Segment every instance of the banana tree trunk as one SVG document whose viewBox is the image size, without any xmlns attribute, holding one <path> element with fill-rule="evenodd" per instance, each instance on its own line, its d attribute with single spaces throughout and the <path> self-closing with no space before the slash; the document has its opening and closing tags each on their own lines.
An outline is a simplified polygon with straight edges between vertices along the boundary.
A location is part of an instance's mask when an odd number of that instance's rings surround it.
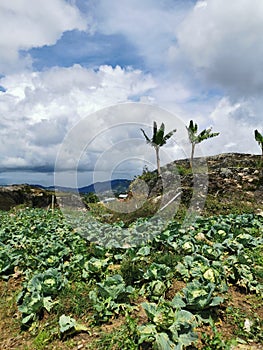
<svg viewBox="0 0 263 350">
<path fill-rule="evenodd" d="M 155 146 L 156 153 L 157 169 L 157 173 L 158 177 L 161 176 L 160 160 L 159 150 L 160 150 L 159 146 L 157 146 L 156 148 Z"/>
<path fill-rule="evenodd" d="M 193 167 L 193 160 L 194 159 L 195 145 L 197 144 L 193 143 L 192 144 L 191 152 L 190 163 L 191 167 Z"/>
</svg>

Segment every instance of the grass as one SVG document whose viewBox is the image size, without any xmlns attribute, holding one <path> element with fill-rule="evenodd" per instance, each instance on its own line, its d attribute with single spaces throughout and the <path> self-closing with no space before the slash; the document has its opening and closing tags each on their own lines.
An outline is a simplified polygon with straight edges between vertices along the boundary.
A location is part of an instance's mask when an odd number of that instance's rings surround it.
<svg viewBox="0 0 263 350">
<path fill-rule="evenodd" d="M 137 323 L 136 320 L 129 316 L 126 316 L 123 320 L 121 325 L 114 323 L 109 327 L 103 329 L 104 331 L 99 339 L 95 340 L 88 345 L 87 349 L 94 350 L 92 349 L 101 350 L 138 350 L 138 346 L 134 340 L 137 337 L 136 332 Z"/>
<path fill-rule="evenodd" d="M 88 284 L 86 281 L 80 281 L 73 282 L 65 286 L 65 287 L 59 295 L 59 299 L 58 304 L 56 308 L 56 313 L 59 315 L 63 313 L 75 315 L 75 317 L 79 318 L 88 317 L 88 312 L 90 308 L 90 303 L 88 295 L 93 286 Z"/>
</svg>

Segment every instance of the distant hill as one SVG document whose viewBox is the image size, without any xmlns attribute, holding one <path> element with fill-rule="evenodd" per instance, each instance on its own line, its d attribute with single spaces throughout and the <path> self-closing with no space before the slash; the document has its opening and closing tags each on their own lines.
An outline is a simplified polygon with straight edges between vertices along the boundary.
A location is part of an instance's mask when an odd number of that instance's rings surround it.
<svg viewBox="0 0 263 350">
<path fill-rule="evenodd" d="M 33 185 L 36 187 L 51 191 L 57 190 L 63 192 L 68 192 L 84 194 L 91 193 L 91 192 L 98 193 L 102 193 L 110 191 L 117 192 L 126 192 L 128 189 L 131 182 L 131 180 L 123 179 L 113 179 L 115 180 L 111 180 L 102 182 L 97 182 L 93 184 L 86 186 L 78 188 L 65 187 L 61 186 L 52 186 L 46 187 L 39 185 Z"/>
<path fill-rule="evenodd" d="M 98 182 L 94 184 L 87 186 L 79 188 L 79 193 L 88 193 L 92 192 L 97 193 L 101 193 L 106 192 L 111 190 L 114 192 L 124 192 L 128 191 L 129 186 L 131 182 L 131 180 L 123 179 L 116 179 L 114 180 L 102 182 Z"/>
</svg>

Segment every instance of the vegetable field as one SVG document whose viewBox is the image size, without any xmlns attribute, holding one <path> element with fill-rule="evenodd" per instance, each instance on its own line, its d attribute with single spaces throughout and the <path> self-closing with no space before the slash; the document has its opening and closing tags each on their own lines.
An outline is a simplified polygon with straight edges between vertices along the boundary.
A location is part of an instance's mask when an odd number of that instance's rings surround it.
<svg viewBox="0 0 263 350">
<path fill-rule="evenodd" d="M 234 215 L 200 218 L 186 228 L 173 221 L 164 229 L 159 230 L 156 222 L 154 235 L 150 237 L 147 221 L 141 219 L 131 225 L 134 237 L 141 237 L 146 233 L 143 245 L 125 248 L 93 242 L 85 237 L 96 235 L 96 228 L 89 228 L 90 233 L 84 236 L 82 230 L 68 224 L 58 210 L 54 212 L 38 209 L 29 209 L 16 212 L 0 212 L 0 292 L 1 296 L 0 333 L 0 349 L 145 349 L 259 349 L 263 341 L 262 323 L 263 309 L 262 297 L 263 293 L 263 216 L 251 214 Z"/>
</svg>

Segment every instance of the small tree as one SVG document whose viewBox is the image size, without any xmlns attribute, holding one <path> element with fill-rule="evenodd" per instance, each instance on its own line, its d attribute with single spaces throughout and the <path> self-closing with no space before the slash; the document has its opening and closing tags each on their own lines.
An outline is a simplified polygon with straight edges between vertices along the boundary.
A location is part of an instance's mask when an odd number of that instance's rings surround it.
<svg viewBox="0 0 263 350">
<path fill-rule="evenodd" d="M 99 202 L 99 198 L 98 197 L 95 193 L 91 192 L 87 194 L 84 197 L 85 204 L 86 203 L 95 203 Z"/>
<path fill-rule="evenodd" d="M 159 153 L 160 147 L 162 147 L 172 136 L 176 131 L 176 129 L 173 130 L 165 135 L 164 133 L 165 131 L 165 127 L 163 122 L 158 130 L 157 125 L 157 124 L 154 120 L 153 127 L 153 135 L 151 139 L 147 136 L 144 130 L 142 128 L 141 130 L 146 140 L 146 142 L 153 146 L 156 152 L 157 169 L 157 173 L 159 177 L 161 175 L 160 162 L 160 157 Z"/>
<path fill-rule="evenodd" d="M 191 120 L 188 127 L 186 127 L 188 132 L 189 139 L 191 143 L 192 148 L 191 149 L 191 155 L 190 160 L 191 168 L 193 165 L 193 161 L 195 149 L 196 144 L 200 143 L 205 140 L 219 135 L 219 133 L 212 133 L 212 128 L 205 129 L 198 134 L 197 135 L 198 129 L 198 125 Z"/>
<path fill-rule="evenodd" d="M 261 148 L 262 153 L 261 158 L 262 156 L 262 165 L 263 163 L 263 135 L 261 134 L 259 134 L 261 133 L 257 130 L 254 131 L 255 137 L 255 139 L 258 143 Z"/>
</svg>

